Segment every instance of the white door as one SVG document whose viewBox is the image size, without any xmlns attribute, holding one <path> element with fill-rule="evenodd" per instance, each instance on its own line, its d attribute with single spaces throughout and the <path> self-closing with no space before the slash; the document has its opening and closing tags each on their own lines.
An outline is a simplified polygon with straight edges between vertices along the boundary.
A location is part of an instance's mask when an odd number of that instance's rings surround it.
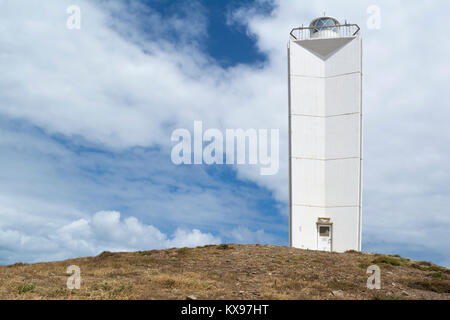
<svg viewBox="0 0 450 320">
<path fill-rule="evenodd" d="M 321 251 L 331 251 L 332 249 L 332 239 L 331 235 L 332 235 L 331 229 L 331 225 L 318 225 L 318 250 Z"/>
</svg>

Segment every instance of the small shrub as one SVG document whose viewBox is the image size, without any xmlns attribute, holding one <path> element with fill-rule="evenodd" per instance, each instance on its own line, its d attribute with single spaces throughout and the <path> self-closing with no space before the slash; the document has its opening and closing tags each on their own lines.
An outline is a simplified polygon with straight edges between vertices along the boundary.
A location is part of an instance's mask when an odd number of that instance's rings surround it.
<svg viewBox="0 0 450 320">
<path fill-rule="evenodd" d="M 150 256 L 152 255 L 154 251 L 138 251 L 137 254 L 141 256 Z"/>
<path fill-rule="evenodd" d="M 186 247 L 182 248 L 181 248 L 177 250 L 177 254 L 183 256 L 187 255 L 189 253 L 190 249 Z"/>
<path fill-rule="evenodd" d="M 125 285 L 122 285 L 118 288 L 113 290 L 110 294 L 110 298 L 114 298 L 116 297 L 126 290 L 126 289 Z"/>
<path fill-rule="evenodd" d="M 167 288 L 172 288 L 176 285 L 176 281 L 173 279 L 167 279 L 163 281 L 163 286 Z"/>
<path fill-rule="evenodd" d="M 35 285 L 32 283 L 23 283 L 18 286 L 18 293 L 20 294 L 24 294 L 29 292 L 33 292 L 35 288 Z"/>
<path fill-rule="evenodd" d="M 9 268 L 18 267 L 26 266 L 27 264 L 19 262 L 20 263 L 16 263 L 12 265 L 8 265 L 7 267 Z"/>
<path fill-rule="evenodd" d="M 222 245 L 218 245 L 217 248 L 219 250 L 228 250 L 233 248 L 229 245 L 227 244 L 220 244 Z"/>
<path fill-rule="evenodd" d="M 111 291 L 113 288 L 108 282 L 104 282 L 102 283 L 98 283 L 93 286 L 93 290 L 107 291 Z"/>
<path fill-rule="evenodd" d="M 428 267 L 421 265 L 418 263 L 414 263 L 410 265 L 410 267 L 423 271 L 430 271 Z"/>
<path fill-rule="evenodd" d="M 426 280 L 422 281 L 413 281 L 408 284 L 409 287 L 415 289 L 430 291 L 438 293 L 450 293 L 450 282 L 443 280 L 433 280 L 429 281 Z"/>
<path fill-rule="evenodd" d="M 344 253 L 353 254 L 362 255 L 362 253 L 358 251 L 354 250 L 348 250 Z"/>
<path fill-rule="evenodd" d="M 109 251 L 103 251 L 103 252 L 96 256 L 95 258 L 98 259 L 102 259 L 114 256 L 114 253 L 113 253 Z"/>
<path fill-rule="evenodd" d="M 367 259 L 359 259 L 358 262 L 358 267 L 359 267 L 363 269 L 367 269 L 371 264 L 372 266 L 373 262 Z"/>
<path fill-rule="evenodd" d="M 418 269 L 422 271 L 439 272 L 450 275 L 450 269 L 449 269 L 435 265 L 429 262 L 427 262 L 421 261 L 423 262 L 419 262 L 410 264 L 410 266 L 416 269 Z"/>
<path fill-rule="evenodd" d="M 403 265 L 403 262 L 397 258 L 386 256 L 382 256 L 378 258 L 377 258 L 374 260 L 373 261 L 374 264 L 385 264 L 395 266 L 399 266 Z"/>
<path fill-rule="evenodd" d="M 447 279 L 447 277 L 444 273 L 440 272 L 432 272 L 434 273 L 430 273 L 429 276 L 433 278 L 442 279 Z"/>
</svg>

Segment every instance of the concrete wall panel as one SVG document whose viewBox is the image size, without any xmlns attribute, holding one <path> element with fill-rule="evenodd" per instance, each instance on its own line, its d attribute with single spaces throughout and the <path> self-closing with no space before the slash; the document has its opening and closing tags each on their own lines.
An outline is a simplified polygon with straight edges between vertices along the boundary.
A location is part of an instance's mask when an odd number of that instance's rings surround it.
<svg viewBox="0 0 450 320">
<path fill-rule="evenodd" d="M 346 159 L 344 160 L 327 161 L 325 169 L 325 199 L 326 197 L 325 206 L 359 206 L 359 192 L 360 182 L 359 175 L 360 159 Z"/>
<path fill-rule="evenodd" d="M 292 156 L 296 157 L 314 159 L 323 159 L 325 156 L 325 125 L 326 119 L 324 118 L 317 117 L 297 116 L 293 115 L 291 120 L 292 136 Z"/>
<path fill-rule="evenodd" d="M 293 180 L 292 191 L 292 198 L 293 204 L 302 205 L 322 206 L 325 202 L 325 161 L 318 161 L 302 159 L 293 159 L 292 164 L 292 176 Z"/>
<path fill-rule="evenodd" d="M 325 79 L 321 78 L 300 77 L 296 76 L 291 76 L 291 92 L 290 90 L 291 98 L 291 113 L 294 114 L 300 115 L 325 116 Z M 330 95 L 330 99 L 335 97 Z"/>
<path fill-rule="evenodd" d="M 291 75 L 307 76 L 312 77 L 323 77 L 325 73 L 325 64 L 323 60 L 309 51 L 302 47 L 294 41 L 290 41 L 290 71 Z"/>
<path fill-rule="evenodd" d="M 325 100 L 324 103 L 326 109 L 324 113 L 328 116 L 331 116 L 343 114 L 360 112 L 361 98 L 361 74 L 357 73 L 328 78 L 324 79 Z M 303 95 L 302 94 L 300 100 L 304 100 Z M 296 96 L 294 101 L 298 100 Z"/>
<path fill-rule="evenodd" d="M 349 115 L 326 118 L 325 131 L 325 159 L 333 159 L 355 157 L 360 157 L 360 114 L 351 114 Z"/>
<path fill-rule="evenodd" d="M 324 76 L 328 77 L 332 77 L 347 74 L 361 72 L 361 38 L 355 38 L 355 39 L 339 50 L 334 54 L 327 59 L 325 65 L 325 71 Z"/>
</svg>

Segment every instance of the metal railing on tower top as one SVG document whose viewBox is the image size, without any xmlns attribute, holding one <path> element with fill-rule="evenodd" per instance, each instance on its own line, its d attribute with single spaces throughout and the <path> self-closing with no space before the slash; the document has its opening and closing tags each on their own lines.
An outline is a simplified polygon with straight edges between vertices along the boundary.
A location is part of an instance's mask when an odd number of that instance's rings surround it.
<svg viewBox="0 0 450 320">
<path fill-rule="evenodd" d="M 360 31 L 360 27 L 356 24 L 342 24 L 344 25 L 322 26 L 317 26 L 301 27 L 295 28 L 291 30 L 290 35 L 294 40 L 322 39 L 325 38 L 348 37 L 353 37 L 357 35 Z"/>
</svg>

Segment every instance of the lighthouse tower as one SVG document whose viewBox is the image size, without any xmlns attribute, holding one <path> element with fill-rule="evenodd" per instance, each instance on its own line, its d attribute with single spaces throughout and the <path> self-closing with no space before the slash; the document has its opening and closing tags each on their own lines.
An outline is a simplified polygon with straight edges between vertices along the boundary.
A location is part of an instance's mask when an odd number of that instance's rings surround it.
<svg viewBox="0 0 450 320">
<path fill-rule="evenodd" d="M 309 26 L 292 29 L 288 48 L 289 72 L 289 120 L 290 142 L 289 150 L 290 174 L 290 246 L 298 248 L 316 250 L 343 252 L 349 250 L 361 250 L 361 190 L 362 148 L 362 42 L 357 25 L 339 23 L 336 19 L 329 17 L 321 17 L 313 21 Z"/>
</svg>

